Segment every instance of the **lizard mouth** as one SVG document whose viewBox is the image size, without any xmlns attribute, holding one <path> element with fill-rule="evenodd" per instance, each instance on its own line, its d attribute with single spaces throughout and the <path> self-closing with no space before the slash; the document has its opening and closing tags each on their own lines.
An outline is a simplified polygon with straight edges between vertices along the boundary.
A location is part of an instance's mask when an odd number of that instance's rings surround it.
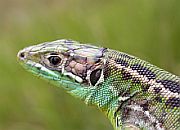
<svg viewBox="0 0 180 130">
<path fill-rule="evenodd" d="M 31 72 L 37 76 L 40 77 L 42 77 L 49 80 L 60 81 L 61 77 L 61 76 L 53 71 L 50 70 L 45 67 L 39 63 L 34 62 L 30 60 L 26 60 L 25 62 L 20 62 L 25 69 Z"/>
<path fill-rule="evenodd" d="M 45 66 L 39 62 L 35 60 L 34 62 L 34 56 L 33 58 L 32 54 L 28 53 L 27 51 L 23 49 L 24 50 L 19 51 L 17 55 L 18 60 L 21 65 L 28 71 L 32 73 L 36 76 L 41 78 L 42 79 L 47 80 L 47 81 L 62 87 L 62 85 L 65 89 L 70 90 L 75 90 L 77 87 L 78 83 L 74 82 L 73 82 L 72 78 L 71 78 L 67 75 L 65 75 L 57 71 L 49 69 L 47 66 Z M 74 85 L 69 85 L 67 84 L 72 84 Z"/>
</svg>

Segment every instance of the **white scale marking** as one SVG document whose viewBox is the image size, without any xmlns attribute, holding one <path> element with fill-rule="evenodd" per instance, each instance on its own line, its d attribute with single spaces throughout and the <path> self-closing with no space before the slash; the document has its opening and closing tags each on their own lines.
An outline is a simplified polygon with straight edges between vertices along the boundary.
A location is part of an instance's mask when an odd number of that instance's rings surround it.
<svg viewBox="0 0 180 130">
<path fill-rule="evenodd" d="M 27 64 L 29 64 L 37 68 L 40 68 L 41 70 L 42 71 L 47 72 L 47 73 L 52 75 L 57 78 L 59 78 L 59 76 L 55 73 L 51 71 L 45 67 L 38 63 L 33 62 L 31 61 L 27 61 Z"/>
<path fill-rule="evenodd" d="M 119 97 L 118 100 L 121 101 L 125 101 L 131 97 Z"/>
<path fill-rule="evenodd" d="M 83 81 L 83 79 L 78 76 L 75 75 L 69 72 L 64 72 L 63 74 L 67 76 L 67 75 L 76 80 L 77 82 L 82 83 Z"/>
</svg>

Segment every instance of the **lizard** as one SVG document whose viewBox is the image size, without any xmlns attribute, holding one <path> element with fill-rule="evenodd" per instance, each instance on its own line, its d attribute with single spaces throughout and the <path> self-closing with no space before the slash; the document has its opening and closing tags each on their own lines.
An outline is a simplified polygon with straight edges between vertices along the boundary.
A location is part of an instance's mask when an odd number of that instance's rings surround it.
<svg viewBox="0 0 180 130">
<path fill-rule="evenodd" d="M 17 56 L 20 63 L 23 67 L 37 76 L 47 80 L 57 86 L 64 88 L 67 92 L 83 101 L 86 104 L 90 106 L 95 106 L 105 114 L 112 124 L 115 130 L 123 130 L 128 128 L 132 128 L 146 130 L 180 130 L 180 77 L 170 73 L 137 57 L 121 52 L 107 48 L 99 47 L 89 44 L 85 44 L 72 40 L 62 39 L 60 40 L 52 41 L 30 46 L 19 51 Z"/>
</svg>

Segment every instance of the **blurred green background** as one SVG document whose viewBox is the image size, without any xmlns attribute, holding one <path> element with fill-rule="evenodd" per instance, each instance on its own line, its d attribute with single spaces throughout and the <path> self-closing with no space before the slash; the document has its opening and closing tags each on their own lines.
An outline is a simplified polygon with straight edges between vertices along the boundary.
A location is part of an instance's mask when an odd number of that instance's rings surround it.
<svg viewBox="0 0 180 130">
<path fill-rule="evenodd" d="M 111 48 L 132 54 L 148 61 L 177 75 L 180 75 L 180 0 L 97 0 L 0 0 L 0 130 L 111 130 L 112 127 L 104 115 L 94 108 L 85 106 L 82 102 L 65 93 L 64 90 L 55 87 L 25 71 L 17 62 L 16 57 L 17 52 L 24 47 L 46 41 L 50 41 L 65 38 L 91 43 L 97 45 Z"/>
</svg>

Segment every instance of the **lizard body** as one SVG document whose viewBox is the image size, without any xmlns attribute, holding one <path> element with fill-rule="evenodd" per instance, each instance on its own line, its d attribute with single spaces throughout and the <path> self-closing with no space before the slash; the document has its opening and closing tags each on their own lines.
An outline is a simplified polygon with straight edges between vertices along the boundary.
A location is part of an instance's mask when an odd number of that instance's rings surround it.
<svg viewBox="0 0 180 130">
<path fill-rule="evenodd" d="M 68 93 L 77 97 L 83 101 L 88 105 L 92 106 L 96 106 L 103 112 L 104 112 L 111 122 L 115 130 L 122 130 L 131 125 L 144 130 L 175 130 L 180 129 L 180 78 L 143 60 L 131 55 L 106 48 L 98 47 L 86 44 L 81 44 L 76 41 L 62 39 L 56 41 L 43 43 L 41 44 L 28 47 L 22 50 L 18 53 L 18 57 L 22 65 L 28 70 L 38 76 L 66 89 Z"/>
</svg>

